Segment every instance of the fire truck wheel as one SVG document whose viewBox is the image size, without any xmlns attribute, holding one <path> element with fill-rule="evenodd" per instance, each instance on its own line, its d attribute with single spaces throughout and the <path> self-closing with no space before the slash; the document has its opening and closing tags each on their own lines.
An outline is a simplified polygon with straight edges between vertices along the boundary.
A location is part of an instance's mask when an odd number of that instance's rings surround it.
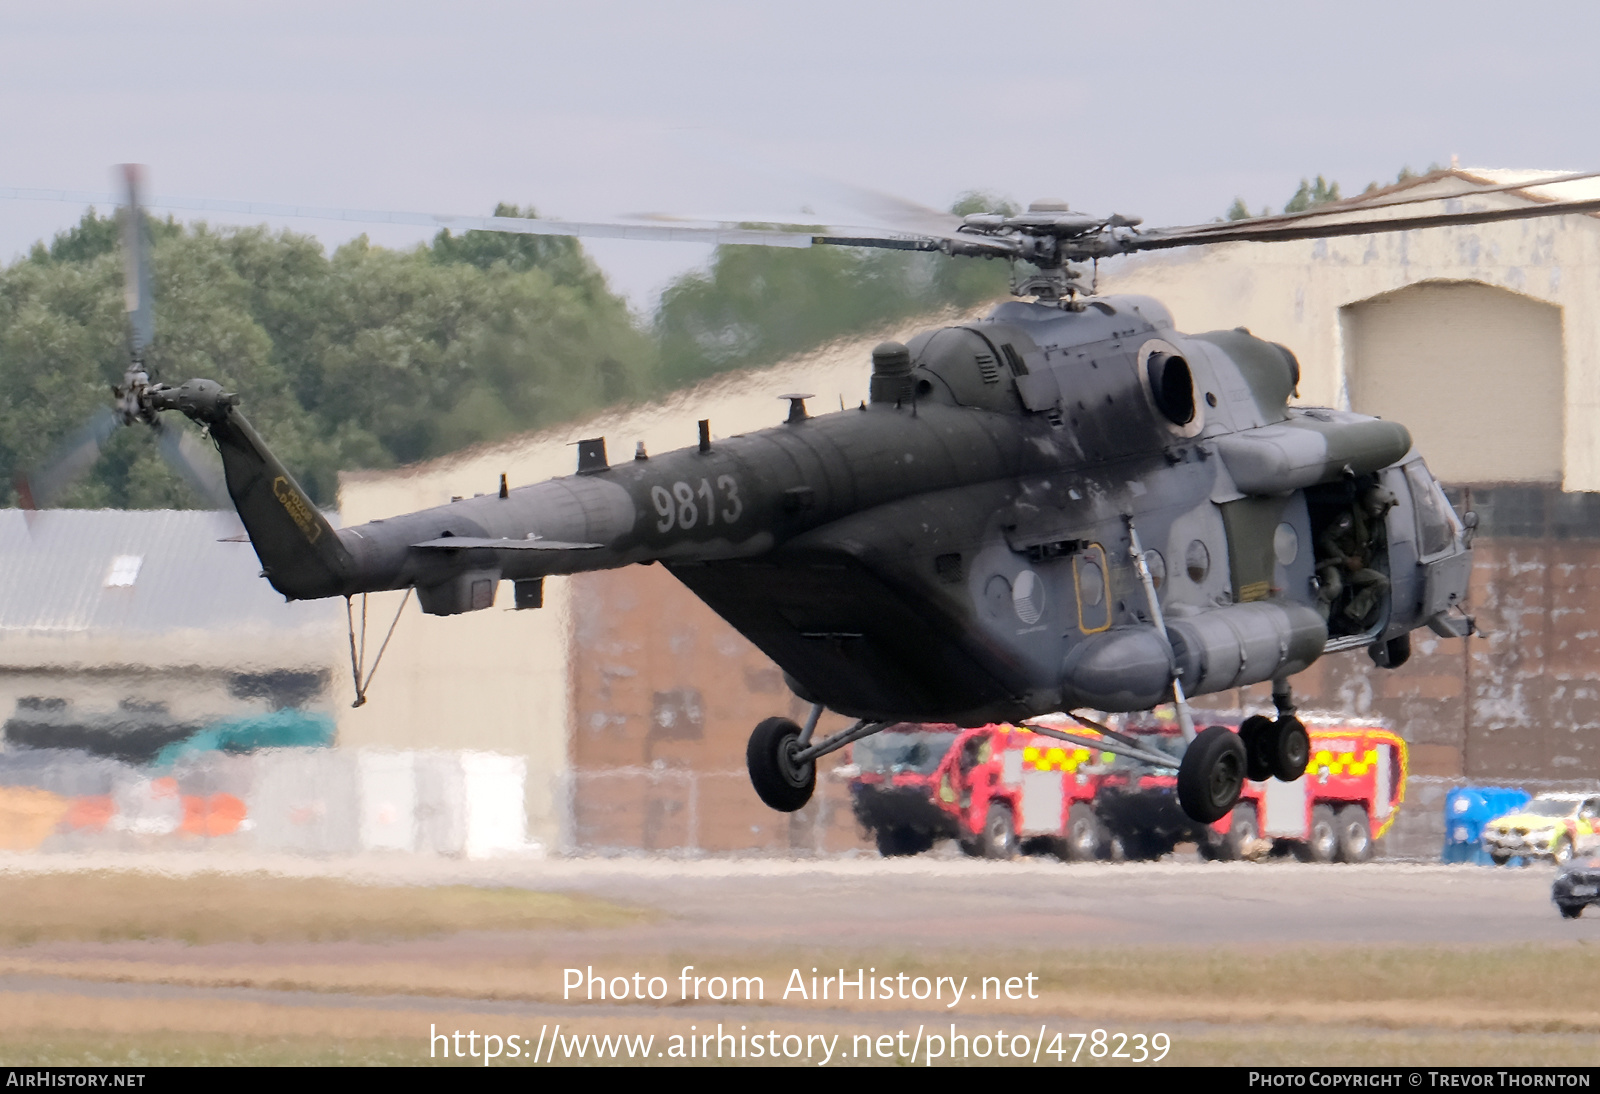
<svg viewBox="0 0 1600 1094">
<path fill-rule="evenodd" d="M 1245 746 L 1236 733 L 1222 726 L 1212 726 L 1200 732 L 1186 749 L 1180 762 L 1177 784 L 1177 793 L 1180 806 L 1189 818 L 1203 824 L 1210 824 L 1224 817 L 1239 799 L 1246 773 L 1247 759 Z"/>
<path fill-rule="evenodd" d="M 1494 865 L 1499 866 L 1505 866 L 1509 861 L 1511 856 L 1497 853 L 1491 853 L 1490 857 Z"/>
<path fill-rule="evenodd" d="M 1106 840 L 1103 828 L 1091 806 L 1083 802 L 1072 804 L 1068 814 L 1065 837 L 1059 843 L 1063 861 L 1091 861 L 1105 857 L 1107 853 Z"/>
<path fill-rule="evenodd" d="M 991 859 L 1009 859 L 1015 856 L 1017 849 L 1017 841 L 1011 809 L 1003 803 L 995 802 L 990 805 L 980 838 L 983 857 Z"/>
<path fill-rule="evenodd" d="M 1273 776 L 1283 782 L 1292 782 L 1304 775 L 1310 756 L 1309 737 L 1303 724 L 1292 716 L 1285 716 L 1274 723 L 1274 735 L 1265 739 L 1269 744 L 1270 765 Z"/>
<path fill-rule="evenodd" d="M 1247 803 L 1242 803 L 1234 807 L 1228 833 L 1223 836 L 1219 848 L 1218 858 L 1233 861 L 1243 858 L 1260 836 L 1258 817 L 1255 807 Z"/>
<path fill-rule="evenodd" d="M 1559 904 L 1558 906 L 1560 913 L 1563 918 L 1572 919 L 1578 918 L 1582 915 L 1585 905 L 1583 904 Z"/>
<path fill-rule="evenodd" d="M 980 839 L 960 839 L 958 842 L 959 847 L 966 856 L 975 858 L 982 857 L 984 853 Z"/>
<path fill-rule="evenodd" d="M 1338 831 L 1334 811 L 1328 805 L 1316 805 L 1312 813 L 1309 839 L 1302 845 L 1299 856 L 1304 862 L 1329 863 L 1335 861 L 1339 848 Z"/>
<path fill-rule="evenodd" d="M 877 848 L 880 854 L 885 857 L 899 857 L 920 854 L 931 849 L 934 842 L 931 836 L 914 829 L 901 827 L 887 827 L 877 829 L 874 834 Z"/>
<path fill-rule="evenodd" d="M 1364 807 L 1358 804 L 1350 804 L 1340 808 L 1336 814 L 1338 849 L 1338 860 L 1347 863 L 1360 863 L 1369 861 L 1373 855 L 1373 843 L 1368 815 Z"/>
<path fill-rule="evenodd" d="M 773 717 L 762 721 L 753 731 L 747 747 L 747 767 L 751 781 L 759 797 L 771 808 L 784 812 L 794 812 L 804 807 L 813 795 L 816 779 L 816 768 L 813 762 L 797 763 L 793 756 L 800 751 L 800 727 L 787 718 Z"/>
<path fill-rule="evenodd" d="M 1253 781 L 1263 781 L 1271 777 L 1273 773 L 1271 746 L 1274 741 L 1274 724 L 1271 719 L 1261 715 L 1248 717 L 1240 726 L 1238 734 L 1246 749 L 1247 761 L 1247 778 Z"/>
</svg>

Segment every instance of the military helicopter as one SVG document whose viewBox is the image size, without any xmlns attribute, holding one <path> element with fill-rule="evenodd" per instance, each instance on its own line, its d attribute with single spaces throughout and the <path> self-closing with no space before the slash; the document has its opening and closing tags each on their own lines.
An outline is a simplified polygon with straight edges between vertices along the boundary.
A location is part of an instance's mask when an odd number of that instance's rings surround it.
<svg viewBox="0 0 1600 1094">
<path fill-rule="evenodd" d="M 1037 203 L 1024 213 L 954 217 L 899 205 L 894 229 L 769 230 L 726 224 L 661 226 L 459 217 L 427 219 L 459 228 L 802 246 L 869 246 L 1004 258 L 1014 263 L 1016 296 L 983 319 L 874 349 L 868 396 L 858 407 L 814 415 L 796 393 L 781 424 L 714 443 L 705 420 L 695 447 L 611 463 L 604 437 L 579 441 L 575 474 L 389 519 L 334 530 L 249 424 L 237 395 L 204 378 L 172 386 L 131 377 L 119 396 L 145 421 L 174 410 L 202 425 L 221 454 L 228 492 L 272 586 L 291 601 L 414 588 L 424 613 L 450 615 L 490 608 L 502 580 L 513 582 L 515 608 L 540 608 L 545 576 L 660 563 L 782 668 L 790 688 L 812 707 L 804 725 L 776 716 L 755 726 L 745 755 L 754 790 L 774 810 L 797 811 L 813 796 L 818 758 L 900 721 L 984 724 L 1066 711 L 1132 712 L 1174 702 L 1186 744 L 1176 780 L 1180 805 L 1193 820 L 1209 824 L 1230 812 L 1246 779 L 1299 779 L 1308 761 L 1308 735 L 1296 716 L 1289 679 L 1326 654 L 1365 648 L 1379 666 L 1400 666 L 1417 627 L 1460 638 L 1475 516 L 1455 514 L 1402 425 L 1336 409 L 1290 406 L 1300 374 L 1292 351 L 1240 329 L 1185 335 L 1150 297 L 1095 294 L 1083 266 L 1114 255 L 1231 241 L 1303 239 L 1596 211 L 1600 200 L 1427 213 L 1408 207 L 1433 198 L 1377 197 L 1298 214 L 1141 232 L 1137 218 L 1078 214 L 1061 203 Z M 1187 698 L 1271 680 L 1276 716 L 1195 730 Z M 1173 760 L 1076 713 L 1099 739 L 1041 726 L 1033 731 L 1167 768 Z M 856 719 L 847 730 L 816 740 L 814 731 L 825 708 Z M 1562 175 L 1506 190 L 1594 176 Z"/>
</svg>

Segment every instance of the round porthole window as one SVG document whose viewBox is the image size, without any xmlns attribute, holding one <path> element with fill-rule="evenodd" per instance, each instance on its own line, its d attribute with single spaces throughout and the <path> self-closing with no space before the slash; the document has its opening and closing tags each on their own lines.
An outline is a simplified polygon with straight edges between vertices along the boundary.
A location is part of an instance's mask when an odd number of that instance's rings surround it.
<svg viewBox="0 0 1600 1094">
<path fill-rule="evenodd" d="M 1044 613 L 1045 603 L 1045 588 L 1042 581 L 1032 570 L 1023 570 L 1017 577 L 1012 589 L 1012 603 L 1017 617 L 1025 624 L 1031 625 L 1038 622 Z"/>
<path fill-rule="evenodd" d="M 1159 589 L 1163 586 L 1166 579 L 1166 563 L 1160 552 L 1154 549 L 1149 549 L 1144 552 L 1144 559 L 1151 576 L 1155 588 Z"/>
<path fill-rule="evenodd" d="M 1185 552 L 1185 567 L 1188 578 L 1196 584 L 1203 583 L 1209 574 L 1210 560 L 1209 552 L 1204 543 L 1196 538 L 1189 544 Z"/>
<path fill-rule="evenodd" d="M 1083 605 L 1098 606 L 1105 597 L 1105 579 L 1104 574 L 1098 562 L 1092 559 L 1080 558 L 1077 570 L 1077 583 L 1079 596 Z"/>
<path fill-rule="evenodd" d="M 1279 523 L 1274 535 L 1274 555 L 1279 565 L 1287 567 L 1295 561 L 1298 555 L 1299 543 L 1298 533 L 1290 523 Z"/>
</svg>

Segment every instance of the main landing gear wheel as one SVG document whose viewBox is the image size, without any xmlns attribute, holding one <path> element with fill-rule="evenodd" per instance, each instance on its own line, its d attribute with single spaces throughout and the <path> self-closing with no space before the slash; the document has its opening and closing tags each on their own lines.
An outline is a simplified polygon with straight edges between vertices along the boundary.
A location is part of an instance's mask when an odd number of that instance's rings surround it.
<svg viewBox="0 0 1600 1094">
<path fill-rule="evenodd" d="M 816 779 L 815 762 L 797 762 L 794 757 L 804 747 L 800 744 L 801 730 L 797 724 L 786 718 L 774 717 L 762 721 L 753 731 L 747 747 L 747 767 L 751 781 L 759 797 L 771 808 L 784 812 L 794 812 L 804 807 L 813 795 Z"/>
<path fill-rule="evenodd" d="M 1238 735 L 1246 750 L 1247 760 L 1247 778 L 1253 781 L 1264 781 L 1273 775 L 1271 746 L 1274 742 L 1274 721 L 1262 715 L 1256 715 L 1245 719 L 1239 728 Z"/>
<path fill-rule="evenodd" d="M 1246 746 L 1233 731 L 1221 726 L 1212 726 L 1200 732 L 1188 746 L 1181 760 L 1177 780 L 1178 801 L 1185 814 L 1193 820 L 1203 824 L 1210 824 L 1226 816 L 1240 798 L 1247 767 Z"/>
<path fill-rule="evenodd" d="M 1292 715 L 1280 717 L 1273 725 L 1273 736 L 1263 738 L 1269 743 L 1270 766 L 1272 775 L 1281 781 L 1293 782 L 1303 776 L 1310 758 L 1309 737 L 1304 725 Z"/>
</svg>

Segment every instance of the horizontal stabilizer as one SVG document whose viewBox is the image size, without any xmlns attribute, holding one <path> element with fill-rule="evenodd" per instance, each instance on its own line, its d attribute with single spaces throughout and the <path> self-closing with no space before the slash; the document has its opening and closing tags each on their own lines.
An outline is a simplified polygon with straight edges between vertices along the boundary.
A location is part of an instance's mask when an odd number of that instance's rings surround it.
<svg viewBox="0 0 1600 1094">
<path fill-rule="evenodd" d="M 462 537 L 449 536 L 413 544 L 413 548 L 438 549 L 454 549 L 485 548 L 505 550 L 581 550 L 602 548 L 604 544 L 592 543 L 579 543 L 534 539 L 505 539 Z"/>
</svg>

